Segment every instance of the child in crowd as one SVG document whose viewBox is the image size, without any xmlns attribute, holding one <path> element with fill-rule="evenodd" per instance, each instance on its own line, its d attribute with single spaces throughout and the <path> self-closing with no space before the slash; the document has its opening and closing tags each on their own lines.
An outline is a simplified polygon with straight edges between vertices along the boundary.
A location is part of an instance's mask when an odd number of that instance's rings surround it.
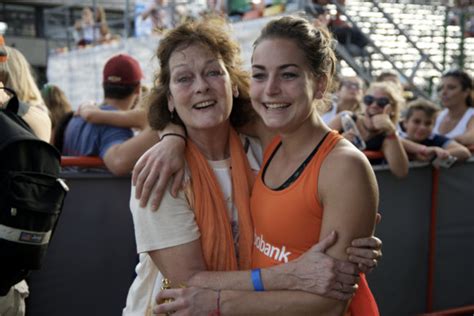
<svg viewBox="0 0 474 316">
<path fill-rule="evenodd" d="M 418 99 L 410 103 L 403 122 L 405 130 L 403 143 L 405 149 L 412 159 L 424 161 L 427 161 L 437 157 L 443 160 L 454 160 L 453 157 L 461 161 L 470 158 L 470 153 L 468 149 L 453 139 L 448 138 L 442 135 L 432 133 L 438 110 L 436 106 L 428 100 L 422 99 Z"/>
</svg>

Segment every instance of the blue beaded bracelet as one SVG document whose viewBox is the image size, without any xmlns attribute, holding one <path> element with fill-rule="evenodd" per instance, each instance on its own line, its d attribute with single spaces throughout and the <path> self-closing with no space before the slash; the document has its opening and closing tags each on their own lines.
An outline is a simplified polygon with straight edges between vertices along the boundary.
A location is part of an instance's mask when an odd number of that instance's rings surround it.
<svg viewBox="0 0 474 316">
<path fill-rule="evenodd" d="M 251 275 L 253 286 L 255 291 L 264 291 L 263 283 L 261 277 L 261 269 L 254 269 L 252 270 L 251 271 Z"/>
</svg>

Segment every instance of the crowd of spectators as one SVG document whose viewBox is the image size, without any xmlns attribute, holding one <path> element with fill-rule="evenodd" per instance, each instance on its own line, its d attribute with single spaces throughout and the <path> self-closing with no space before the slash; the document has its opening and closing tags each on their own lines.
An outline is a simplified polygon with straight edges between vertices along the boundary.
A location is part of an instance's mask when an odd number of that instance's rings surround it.
<svg viewBox="0 0 474 316">
<path fill-rule="evenodd" d="M 357 76 L 341 76 L 326 110 L 321 112 L 324 121 L 331 127 L 339 131 L 349 140 L 354 142 L 357 137 L 363 141 L 365 150 L 382 152 L 383 156 L 370 160 L 375 165 L 386 165 L 396 177 L 405 177 L 408 173 L 408 161 L 412 160 L 436 163 L 435 167 L 447 167 L 471 157 L 470 150 L 474 149 L 474 122 L 473 81 L 469 73 L 461 70 L 451 70 L 442 75 L 438 91 L 437 104 L 414 95 L 403 87 L 396 73 L 384 72 L 373 82 L 365 82 Z M 100 106 L 82 105 L 73 115 L 71 106 L 59 86 L 45 85 L 41 90 L 37 87 L 28 63 L 20 51 L 6 45 L 7 61 L 0 63 L 0 83 L 15 90 L 23 106 L 21 115 L 41 139 L 56 144 L 63 155 L 86 156 L 101 156 L 108 170 L 117 175 L 129 175 L 137 159 L 150 147 L 158 141 L 158 134 L 149 127 L 146 117 L 147 109 L 141 107 L 140 100 L 147 89 L 141 86 L 142 72 L 138 63 L 133 57 L 126 55 L 113 56 L 106 64 L 103 70 L 104 99 Z M 77 30 L 82 32 L 78 44 L 87 45 L 94 42 L 105 42 L 110 38 L 103 10 L 98 10 L 95 19 L 92 9 L 84 8 L 82 21 L 77 23 Z M 260 10 L 258 16 L 264 15 L 264 9 L 276 4 L 254 3 L 253 10 Z M 342 118 L 346 113 L 353 122 L 352 129 L 345 129 Z M 213 1 L 211 9 L 223 12 L 220 1 Z M 238 8 L 227 8 L 239 13 L 243 19 L 247 13 L 240 12 Z M 0 102 L 5 104 L 6 98 L 2 95 Z M 162 28 L 173 27 L 164 23 Z"/>
<path fill-rule="evenodd" d="M 89 45 L 93 45 L 106 43 L 112 41 L 113 38 L 111 34 L 109 29 L 105 11 L 103 7 L 99 6 L 94 8 L 86 7 L 82 8 L 81 18 L 75 22 L 74 27 L 74 35 L 77 47 L 84 47 Z"/>
<path fill-rule="evenodd" d="M 408 159 L 430 161 L 436 158 L 462 161 L 470 156 L 466 147 L 474 146 L 474 111 L 472 107 L 472 80 L 468 73 L 461 71 L 452 71 L 443 75 L 439 89 L 439 106 L 419 106 L 429 101 L 414 97 L 413 93 L 402 85 L 396 72 L 388 70 L 382 72 L 371 82 L 367 82 L 356 76 L 341 76 L 326 110 L 321 113 L 326 124 L 339 131 L 350 140 L 364 144 L 360 149 L 383 152 L 384 157 L 371 160 L 375 164 L 387 164 L 395 175 L 402 177 L 408 173 Z M 158 139 L 151 135 L 146 117 L 147 109 L 140 107 L 141 90 L 145 89 L 136 79 L 129 91 L 130 97 L 117 90 L 122 83 L 113 81 L 122 78 L 124 70 L 116 65 L 110 68 L 108 63 L 104 69 L 104 101 L 100 107 L 93 105 L 82 105 L 73 116 L 72 107 L 59 86 L 45 85 L 41 91 L 36 87 L 29 71 L 29 65 L 20 52 L 7 46 L 7 51 L 10 57 L 5 65 L 15 62 L 8 67 L 25 75 L 16 77 L 6 73 L 4 83 L 15 89 L 23 103 L 32 105 L 24 114 L 27 121 L 35 114 L 36 119 L 29 123 L 40 137 L 53 143 L 67 155 L 94 155 L 102 157 L 111 171 L 116 174 L 126 174 L 132 169 L 133 164 L 148 146 Z M 140 152 L 134 152 L 133 159 L 124 159 L 122 154 L 105 155 L 109 145 L 97 151 L 81 151 L 74 146 L 82 142 L 70 138 L 79 136 L 80 132 L 72 132 L 72 124 L 84 126 L 112 126 L 128 135 L 118 143 L 123 143 L 139 135 L 150 133 L 144 140 L 147 145 L 140 144 Z M 86 45 L 94 41 L 106 41 L 110 36 L 103 8 L 97 7 L 93 10 L 87 7 L 82 11 L 82 19 L 75 24 L 82 33 L 82 44 Z M 328 1 L 315 0 L 307 11 L 311 11 L 313 22 L 321 26 L 320 13 L 324 15 Z M 166 16 L 165 12 L 157 12 L 167 7 L 166 0 L 156 0 L 142 15 Z M 208 9 L 224 13 L 229 10 L 244 17 L 246 13 L 235 8 L 226 8 L 223 1 L 209 1 Z M 264 10 L 272 6 L 281 5 L 278 1 L 253 2 L 253 9 Z M 129 97 L 126 105 L 117 107 L 121 111 L 111 111 L 104 104 L 114 107 L 114 100 Z M 343 122 L 349 119 L 353 121 L 354 128 L 348 130 Z M 129 56 L 123 55 L 113 63 L 119 63 L 125 59 L 135 60 Z M 49 108 L 49 118 L 46 122 L 37 123 L 47 112 Z M 424 125 L 423 132 L 414 133 L 415 125 Z M 168 28 L 173 25 L 164 23 L 161 27 Z M 112 95 L 108 92 L 111 88 L 115 89 Z M 139 73 L 135 68 L 130 74 Z M 334 20 L 341 19 L 338 14 Z M 133 151 L 138 147 L 130 146 Z"/>
</svg>

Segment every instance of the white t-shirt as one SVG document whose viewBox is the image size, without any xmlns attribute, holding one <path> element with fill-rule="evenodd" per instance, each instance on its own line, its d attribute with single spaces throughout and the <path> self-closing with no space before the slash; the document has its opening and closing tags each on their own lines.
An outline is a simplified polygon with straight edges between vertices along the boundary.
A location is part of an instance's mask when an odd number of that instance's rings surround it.
<svg viewBox="0 0 474 316">
<path fill-rule="evenodd" d="M 448 109 L 446 109 L 442 110 L 440 114 L 437 117 L 433 131 L 434 134 L 439 134 L 445 136 L 449 138 L 454 138 L 461 135 L 465 133 L 467 126 L 468 123 L 472 116 L 474 116 L 474 108 L 468 108 L 461 119 L 460 119 L 458 123 L 452 130 L 445 134 L 440 133 L 439 130 L 440 125 L 443 120 L 446 116 L 448 112 Z"/>
<path fill-rule="evenodd" d="M 131 286 L 127 297 L 126 306 L 123 311 L 123 316 L 137 316 L 152 315 L 155 298 L 160 290 L 162 283 L 162 276 L 149 255 L 148 252 L 189 243 L 201 237 L 195 218 L 194 212 L 191 208 L 183 191 L 180 191 L 177 198 L 173 198 L 167 188 L 158 210 L 154 212 L 150 210 L 150 202 L 145 208 L 139 207 L 139 200 L 135 199 L 135 187 L 132 186 L 130 206 L 133 217 L 139 262 L 135 270 L 137 275 Z M 232 228 L 235 246 L 238 239 L 238 213 L 233 203 L 232 194 L 231 163 L 230 158 L 222 161 L 208 161 L 214 172 L 227 202 L 227 208 Z M 247 154 L 251 169 L 257 174 L 262 161 L 262 150 L 259 140 L 241 135 L 241 139 Z M 186 181 L 189 181 L 189 172 L 186 172 Z"/>
</svg>

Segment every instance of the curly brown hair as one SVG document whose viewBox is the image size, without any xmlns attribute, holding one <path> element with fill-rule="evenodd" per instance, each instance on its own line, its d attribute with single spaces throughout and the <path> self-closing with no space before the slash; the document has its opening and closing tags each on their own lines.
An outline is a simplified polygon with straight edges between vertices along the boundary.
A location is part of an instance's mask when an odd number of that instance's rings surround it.
<svg viewBox="0 0 474 316">
<path fill-rule="evenodd" d="M 221 19 L 213 18 L 205 20 L 185 22 L 185 23 L 171 30 L 161 39 L 156 55 L 160 64 L 160 70 L 155 79 L 155 84 L 145 101 L 149 106 L 148 118 L 150 125 L 153 129 L 161 130 L 170 122 L 184 126 L 182 121 L 176 113 L 171 114 L 168 109 L 168 101 L 170 78 L 170 74 L 169 61 L 172 55 L 177 49 L 181 49 L 197 43 L 206 47 L 218 57 L 222 60 L 230 76 L 231 82 L 237 86 L 239 93 L 238 97 L 233 97 L 233 107 L 230 116 L 230 122 L 235 128 L 244 125 L 254 119 L 256 115 L 251 106 L 249 94 L 249 73 L 243 70 L 239 44 L 231 37 L 228 31 L 228 25 Z"/>
</svg>

